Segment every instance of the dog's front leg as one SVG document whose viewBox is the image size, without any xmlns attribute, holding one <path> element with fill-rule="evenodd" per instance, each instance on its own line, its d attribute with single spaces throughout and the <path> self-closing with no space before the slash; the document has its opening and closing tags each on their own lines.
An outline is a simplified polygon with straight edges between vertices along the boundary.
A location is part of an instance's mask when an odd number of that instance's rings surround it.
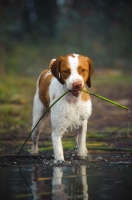
<svg viewBox="0 0 132 200">
<path fill-rule="evenodd" d="M 52 134 L 52 140 L 54 152 L 55 160 L 60 161 L 64 161 L 63 148 L 61 139 L 62 137 L 62 135 L 55 131 L 53 131 Z"/>
<path fill-rule="evenodd" d="M 87 153 L 88 153 L 86 146 L 86 140 L 87 126 L 87 120 L 83 120 L 85 121 L 82 121 L 82 125 L 79 129 L 78 131 L 77 129 L 77 133 L 76 136 L 77 134 L 76 138 L 78 150 L 77 155 L 81 157 L 87 157 Z"/>
</svg>

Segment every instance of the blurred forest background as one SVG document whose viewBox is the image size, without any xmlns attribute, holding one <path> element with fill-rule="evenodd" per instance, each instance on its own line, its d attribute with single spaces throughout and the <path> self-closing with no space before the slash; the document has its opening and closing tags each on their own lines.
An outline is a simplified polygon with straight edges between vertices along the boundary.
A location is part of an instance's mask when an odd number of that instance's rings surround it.
<svg viewBox="0 0 132 200">
<path fill-rule="evenodd" d="M 105 67 L 127 69 L 132 68 L 131 64 L 132 60 L 132 0 L 122 0 L 118 1 L 112 0 L 0 0 L 0 72 L 17 72 L 29 75 L 38 75 L 38 68 L 41 69 L 46 68 L 51 58 L 56 57 L 60 55 L 74 52 L 84 54 L 90 56 L 93 61 L 95 67 Z"/>
<path fill-rule="evenodd" d="M 118 1 L 112 0 L 0 0 L 0 154 L 4 152 L 16 152 L 16 145 L 20 146 L 27 137 L 31 129 L 32 113 L 32 103 L 35 90 L 36 79 L 43 69 L 47 68 L 51 59 L 63 55 L 71 53 L 79 53 L 88 56 L 92 59 L 94 67 L 94 72 L 91 91 L 116 101 L 132 109 L 132 64 L 132 0 L 122 0 Z M 131 119 L 126 110 L 121 109 L 111 105 L 92 96 L 93 112 L 88 124 L 88 149 L 90 145 L 94 148 L 101 145 L 105 148 L 128 147 L 132 149 L 132 140 Z M 45 148 L 46 143 L 42 139 L 41 144 Z M 97 143 L 100 137 L 101 142 L 105 140 L 105 143 Z M 28 142 L 30 148 L 31 144 L 30 139 Z M 120 142 L 115 139 L 121 138 Z M 90 144 L 90 137 L 92 143 Z"/>
</svg>

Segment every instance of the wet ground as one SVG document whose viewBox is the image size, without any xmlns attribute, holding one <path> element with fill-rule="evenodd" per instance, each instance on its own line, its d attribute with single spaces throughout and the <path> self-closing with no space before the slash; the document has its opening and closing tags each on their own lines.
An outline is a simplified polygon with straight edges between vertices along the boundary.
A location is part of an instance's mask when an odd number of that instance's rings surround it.
<svg viewBox="0 0 132 200">
<path fill-rule="evenodd" d="M 67 153 L 66 161 L 63 163 L 53 163 L 53 156 L 51 156 L 51 152 L 47 152 L 47 156 L 26 156 L 22 155 L 18 157 L 16 156 L 6 156 L 0 157 L 0 185 L 1 183 L 0 191 L 0 195 L 2 200 L 7 199 L 11 200 L 16 199 L 32 199 L 36 200 L 49 199 L 57 200 L 66 199 L 78 199 L 101 200 L 105 199 L 112 200 L 128 200 L 132 199 L 132 153 L 127 152 L 113 153 L 110 152 L 104 153 L 99 152 L 91 153 L 88 159 L 84 160 L 80 160 L 72 153 L 71 155 Z"/>
</svg>

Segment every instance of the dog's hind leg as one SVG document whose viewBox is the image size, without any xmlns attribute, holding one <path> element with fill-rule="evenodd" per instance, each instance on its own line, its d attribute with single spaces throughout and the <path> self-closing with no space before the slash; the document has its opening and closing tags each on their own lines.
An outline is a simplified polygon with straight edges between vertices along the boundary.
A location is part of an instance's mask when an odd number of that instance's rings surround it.
<svg viewBox="0 0 132 200">
<path fill-rule="evenodd" d="M 33 109 L 33 116 L 32 131 L 33 129 L 37 123 L 38 121 L 41 117 L 44 112 L 45 109 L 43 105 L 39 99 L 38 94 L 37 96 L 37 92 L 34 98 Z M 37 126 L 34 130 L 32 134 L 32 146 L 31 153 L 34 154 L 38 153 L 39 149 L 38 148 L 38 141 L 40 133 L 41 133 L 44 126 L 44 117 L 43 117 Z"/>
</svg>

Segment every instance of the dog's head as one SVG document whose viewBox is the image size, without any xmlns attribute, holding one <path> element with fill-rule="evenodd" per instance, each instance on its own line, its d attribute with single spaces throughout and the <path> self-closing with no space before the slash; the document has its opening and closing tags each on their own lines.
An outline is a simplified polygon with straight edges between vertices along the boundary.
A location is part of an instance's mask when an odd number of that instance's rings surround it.
<svg viewBox="0 0 132 200">
<path fill-rule="evenodd" d="M 70 91 L 71 91 L 74 96 L 78 96 L 80 92 L 81 88 L 82 90 L 85 84 L 87 84 L 90 89 L 91 85 L 91 78 L 93 71 L 91 61 L 88 57 L 76 54 L 68 54 L 70 55 L 62 56 L 55 60 L 55 58 L 51 64 L 51 71 L 54 77 L 55 76 L 61 84 L 65 84 Z"/>
</svg>

